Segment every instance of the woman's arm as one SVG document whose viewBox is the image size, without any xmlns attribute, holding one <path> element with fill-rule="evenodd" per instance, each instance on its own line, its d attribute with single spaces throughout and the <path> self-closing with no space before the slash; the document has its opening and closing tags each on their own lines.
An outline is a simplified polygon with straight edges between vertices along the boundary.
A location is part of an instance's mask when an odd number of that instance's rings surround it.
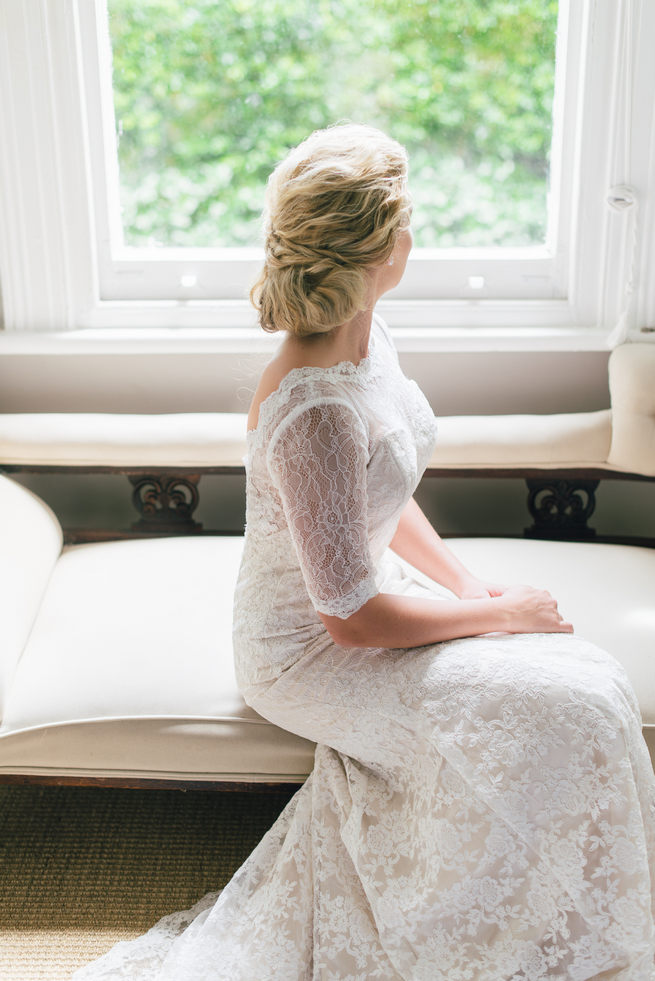
<svg viewBox="0 0 655 981">
<path fill-rule="evenodd" d="M 411 498 L 402 513 L 396 533 L 390 544 L 393 551 L 436 582 L 444 586 L 463 599 L 470 599 L 500 596 L 506 587 L 480 581 L 464 566 L 449 549 L 430 523 L 415 500 Z"/>
<path fill-rule="evenodd" d="M 478 599 L 452 600 L 434 600 L 384 593 L 377 594 L 350 616 L 343 619 L 318 612 L 321 619 L 337 644 L 347 647 L 382 647 L 397 648 L 421 646 L 446 640 L 498 631 L 518 633 L 527 632 L 573 632 L 573 626 L 561 617 L 555 601 L 548 592 L 525 586 L 513 586 L 505 589 L 501 596 Z"/>
<path fill-rule="evenodd" d="M 415 501 L 411 499 L 402 514 L 391 548 L 418 569 L 459 596 L 459 600 L 435 600 L 379 593 L 346 619 L 318 613 L 331 636 L 340 646 L 401 648 L 412 647 L 491 632 L 573 632 L 573 626 L 559 614 L 556 602 L 548 592 L 527 586 L 500 586 L 477 580 L 446 546 Z"/>
<path fill-rule="evenodd" d="M 375 647 L 412 647 L 453 638 L 501 630 L 529 632 L 567 629 L 548 593 L 516 586 L 495 596 L 483 591 L 482 598 L 445 601 L 378 593 L 368 538 L 366 488 L 366 471 L 369 443 L 366 428 L 350 406 L 339 401 L 327 400 L 304 406 L 282 422 L 271 439 L 268 451 L 269 470 L 279 494 L 309 596 L 332 637 L 342 646 Z M 462 568 L 441 542 L 441 551 L 433 543 L 442 541 L 432 532 L 432 549 L 424 549 L 419 540 L 428 522 L 414 505 L 408 511 L 398 538 L 409 561 L 419 562 L 426 556 L 428 574 L 437 573 L 446 583 L 459 587 L 460 597 L 467 587 Z"/>
</svg>

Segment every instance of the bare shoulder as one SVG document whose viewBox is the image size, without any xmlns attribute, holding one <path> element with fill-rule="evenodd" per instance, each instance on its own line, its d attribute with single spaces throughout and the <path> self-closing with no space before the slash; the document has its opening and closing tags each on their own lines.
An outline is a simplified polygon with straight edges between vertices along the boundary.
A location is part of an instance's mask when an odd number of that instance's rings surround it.
<svg viewBox="0 0 655 981">
<path fill-rule="evenodd" d="M 287 374 L 293 369 L 307 364 L 302 351 L 293 343 L 293 339 L 287 337 L 280 346 L 276 354 L 264 369 L 259 379 L 249 410 L 247 428 L 251 430 L 257 428 L 260 406 L 273 392 L 277 390 Z"/>
<path fill-rule="evenodd" d="M 247 427 L 249 431 L 257 428 L 261 404 L 278 388 L 288 373 L 294 369 L 306 367 L 328 367 L 340 359 L 335 355 L 331 344 L 325 342 L 326 338 L 320 337 L 324 344 L 311 343 L 306 338 L 304 343 L 293 337 L 287 337 L 272 360 L 267 365 L 262 372 L 249 409 Z"/>
<path fill-rule="evenodd" d="M 247 424 L 248 430 L 253 430 L 257 428 L 261 403 L 278 388 L 289 369 L 288 365 L 278 355 L 269 362 L 262 372 L 249 409 Z"/>
</svg>

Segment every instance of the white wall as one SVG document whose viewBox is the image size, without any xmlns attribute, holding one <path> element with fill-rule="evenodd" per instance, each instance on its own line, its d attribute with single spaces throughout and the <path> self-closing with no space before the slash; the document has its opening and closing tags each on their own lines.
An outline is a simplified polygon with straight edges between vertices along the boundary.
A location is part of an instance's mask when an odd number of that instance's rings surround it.
<svg viewBox="0 0 655 981">
<path fill-rule="evenodd" d="M 163 412 L 188 411 L 245 411 L 267 355 L 219 354 L 204 353 L 135 355 L 106 353 L 99 355 L 62 355 L 14 354 L 0 355 L 0 412 L 68 411 Z M 401 363 L 406 374 L 416 379 L 438 415 L 584 411 L 608 407 L 607 352 L 485 352 L 401 353 Z"/>
</svg>

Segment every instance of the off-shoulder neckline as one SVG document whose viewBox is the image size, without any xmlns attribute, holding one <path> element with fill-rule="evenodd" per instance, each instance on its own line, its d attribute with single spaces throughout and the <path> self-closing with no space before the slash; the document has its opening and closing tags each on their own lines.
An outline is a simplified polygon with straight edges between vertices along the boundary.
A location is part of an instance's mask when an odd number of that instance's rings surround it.
<svg viewBox="0 0 655 981">
<path fill-rule="evenodd" d="M 372 367 L 372 354 L 377 343 L 374 328 L 377 319 L 374 314 L 371 332 L 369 336 L 368 354 L 356 364 L 348 359 L 326 367 L 318 366 L 299 366 L 291 369 L 285 374 L 276 388 L 260 403 L 257 424 L 254 429 L 247 430 L 246 435 L 249 440 L 255 437 L 262 429 L 262 413 L 266 414 L 280 395 L 284 394 L 294 384 L 300 381 L 313 378 L 351 377 L 356 378 L 365 377 L 371 373 Z"/>
</svg>

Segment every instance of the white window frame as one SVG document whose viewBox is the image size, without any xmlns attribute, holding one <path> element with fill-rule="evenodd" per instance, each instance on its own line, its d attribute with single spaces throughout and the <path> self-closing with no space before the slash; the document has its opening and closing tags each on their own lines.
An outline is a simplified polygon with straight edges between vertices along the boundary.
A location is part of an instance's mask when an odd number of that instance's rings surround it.
<svg viewBox="0 0 655 981">
<path fill-rule="evenodd" d="M 0 5 L 0 274 L 6 332 L 111 327 L 241 327 L 255 323 L 245 293 L 261 262 L 260 250 L 169 250 L 127 250 L 113 257 L 109 201 L 116 202 L 117 174 L 107 167 L 102 145 L 114 125 L 106 88 L 108 48 L 97 41 L 106 35 L 102 0 L 4 0 Z M 554 329 L 577 336 L 610 330 L 624 313 L 628 328 L 655 324 L 655 262 L 655 70 L 655 4 L 650 0 L 560 0 L 552 178 L 553 199 L 560 203 L 545 247 L 528 250 L 416 250 L 401 286 L 379 305 L 393 328 L 468 329 Z M 198 278 L 195 288 L 179 285 L 184 272 Z M 470 288 L 469 276 L 484 276 L 484 290 Z M 161 283 L 176 283 L 173 297 L 162 295 Z"/>
</svg>

